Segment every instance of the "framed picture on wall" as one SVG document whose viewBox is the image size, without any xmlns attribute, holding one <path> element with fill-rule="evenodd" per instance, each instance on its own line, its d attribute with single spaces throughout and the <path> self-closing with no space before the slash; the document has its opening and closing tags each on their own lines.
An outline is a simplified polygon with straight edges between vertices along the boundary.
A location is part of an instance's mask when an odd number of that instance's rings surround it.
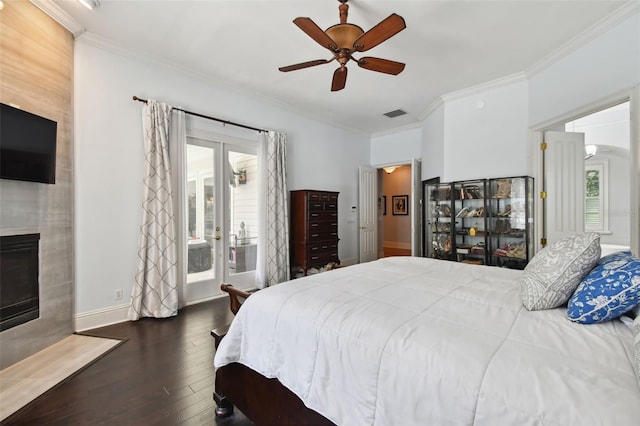
<svg viewBox="0 0 640 426">
<path fill-rule="evenodd" d="M 387 215 L 387 199 L 386 195 L 383 195 L 382 198 L 382 205 L 383 215 Z"/>
<path fill-rule="evenodd" d="M 396 196 L 392 196 L 392 215 L 408 215 L 408 203 L 409 195 L 398 195 Z"/>
</svg>

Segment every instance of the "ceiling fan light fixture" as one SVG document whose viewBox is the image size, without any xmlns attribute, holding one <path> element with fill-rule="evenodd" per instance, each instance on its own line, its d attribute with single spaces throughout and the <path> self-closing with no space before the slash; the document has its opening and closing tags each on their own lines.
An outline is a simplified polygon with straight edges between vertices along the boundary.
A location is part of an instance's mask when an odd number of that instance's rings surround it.
<svg viewBox="0 0 640 426">
<path fill-rule="evenodd" d="M 353 58 L 352 53 L 365 52 L 378 45 L 406 28 L 406 23 L 402 17 L 393 13 L 366 32 L 359 26 L 347 23 L 348 9 L 347 0 L 337 0 L 340 2 L 339 11 L 340 23 L 323 30 L 311 19 L 307 17 L 297 17 L 292 22 L 317 43 L 324 48 L 329 50 L 334 57 L 326 60 L 318 59 L 277 68 L 282 72 L 288 72 L 307 68 L 335 61 L 339 63 L 339 68 L 334 71 L 331 87 L 331 91 L 338 91 L 345 88 L 347 73 L 347 63 L 352 60 L 361 68 L 372 71 L 393 75 L 397 75 L 404 70 L 405 64 L 385 59 L 373 57 Z"/>
<path fill-rule="evenodd" d="M 354 24 L 348 23 L 340 23 L 342 24 L 337 24 L 328 28 L 325 32 L 336 44 L 341 49 L 351 49 L 356 39 L 364 34 L 364 30 L 360 27 Z"/>
</svg>

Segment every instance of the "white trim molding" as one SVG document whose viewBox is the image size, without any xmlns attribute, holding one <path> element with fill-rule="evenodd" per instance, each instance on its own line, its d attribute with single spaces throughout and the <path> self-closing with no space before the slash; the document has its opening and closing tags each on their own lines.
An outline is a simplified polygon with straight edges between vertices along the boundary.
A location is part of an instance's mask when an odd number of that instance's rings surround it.
<svg viewBox="0 0 640 426">
<path fill-rule="evenodd" d="M 127 314 L 129 307 L 128 303 L 81 313 L 74 315 L 74 331 L 79 332 L 122 322 L 129 321 Z"/>
<path fill-rule="evenodd" d="M 439 97 L 433 102 L 423 111 L 419 115 L 420 124 L 432 113 L 438 108 L 444 104 L 451 101 L 467 97 L 491 90 L 527 80 L 527 77 L 525 73 L 518 73 L 496 79 L 445 94 Z"/>
<path fill-rule="evenodd" d="M 627 2 L 619 8 L 602 19 L 560 47 L 532 66 L 525 70 L 526 77 L 530 78 L 554 63 L 560 60 L 617 25 L 626 19 L 632 16 L 640 10 L 640 2 L 633 0 Z"/>
<path fill-rule="evenodd" d="M 74 38 L 75 38 L 85 32 L 85 27 L 57 5 L 51 0 L 30 0 L 31 3 L 37 7 L 73 34 Z"/>
</svg>

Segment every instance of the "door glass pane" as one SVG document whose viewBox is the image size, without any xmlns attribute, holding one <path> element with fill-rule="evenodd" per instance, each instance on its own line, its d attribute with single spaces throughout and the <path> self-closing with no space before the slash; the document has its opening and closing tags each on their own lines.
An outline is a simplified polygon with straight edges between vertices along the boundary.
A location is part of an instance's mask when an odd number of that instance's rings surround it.
<svg viewBox="0 0 640 426">
<path fill-rule="evenodd" d="M 190 283 L 213 279 L 215 275 L 214 263 L 215 231 L 214 166 L 214 149 L 192 145 L 187 145 L 187 169 L 186 212 L 188 233 L 187 238 L 187 283 Z"/>
<path fill-rule="evenodd" d="M 254 271 L 256 267 L 256 262 L 258 231 L 257 184 L 257 156 L 255 155 L 230 151 L 228 158 L 230 168 L 229 179 L 229 199 L 228 224 L 230 232 L 229 239 L 229 275 L 239 274 Z"/>
</svg>

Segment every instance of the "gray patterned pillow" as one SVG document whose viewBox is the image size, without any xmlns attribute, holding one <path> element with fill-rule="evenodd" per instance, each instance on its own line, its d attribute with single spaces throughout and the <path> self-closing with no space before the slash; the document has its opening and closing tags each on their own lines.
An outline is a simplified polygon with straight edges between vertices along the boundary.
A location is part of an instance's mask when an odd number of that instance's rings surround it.
<svg viewBox="0 0 640 426">
<path fill-rule="evenodd" d="M 539 310 L 555 308 L 567 302 L 581 281 L 591 270 L 599 260 L 601 251 L 600 246 L 600 236 L 596 233 L 588 232 L 569 236 L 541 250 L 531 261 L 524 270 L 522 277 L 522 298 L 524 306 L 529 310 Z"/>
</svg>

